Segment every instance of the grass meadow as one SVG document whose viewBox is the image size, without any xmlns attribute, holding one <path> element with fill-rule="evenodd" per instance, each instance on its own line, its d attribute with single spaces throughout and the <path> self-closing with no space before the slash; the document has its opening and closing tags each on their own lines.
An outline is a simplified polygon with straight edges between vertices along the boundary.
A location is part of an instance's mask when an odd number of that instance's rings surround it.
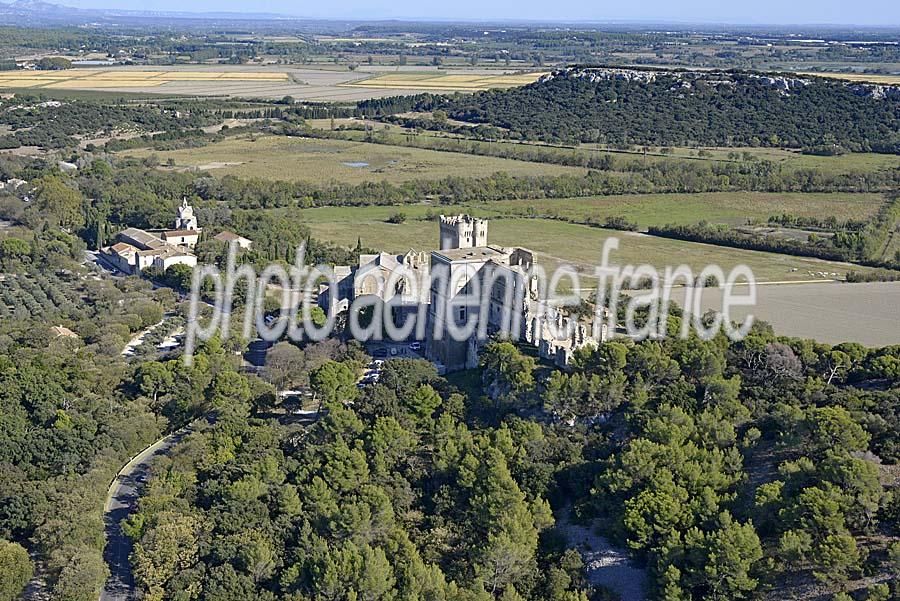
<svg viewBox="0 0 900 601">
<path fill-rule="evenodd" d="M 621 216 L 637 223 L 640 228 L 670 224 L 695 224 L 701 221 L 741 226 L 751 219 L 765 221 L 771 216 L 786 213 L 807 217 L 823 218 L 833 216 L 840 220 L 864 220 L 872 217 L 886 201 L 881 194 L 725 192 L 695 194 L 647 194 L 535 200 L 505 200 L 479 206 L 495 213 L 524 216 L 534 215 L 553 216 L 579 221 L 591 220 L 602 222 L 608 217 Z"/>
<path fill-rule="evenodd" d="M 123 151 L 123 155 L 140 158 L 155 154 L 163 165 L 171 158 L 175 163 L 175 168 L 208 170 L 215 175 L 231 175 L 295 181 L 357 183 L 373 181 L 401 182 L 420 178 L 437 179 L 449 176 L 487 176 L 500 171 L 513 175 L 554 175 L 566 173 L 585 173 L 582 168 L 386 145 L 342 140 L 325 140 L 265 135 L 261 136 L 237 136 L 199 148 L 157 152 L 145 149 Z"/>
</svg>

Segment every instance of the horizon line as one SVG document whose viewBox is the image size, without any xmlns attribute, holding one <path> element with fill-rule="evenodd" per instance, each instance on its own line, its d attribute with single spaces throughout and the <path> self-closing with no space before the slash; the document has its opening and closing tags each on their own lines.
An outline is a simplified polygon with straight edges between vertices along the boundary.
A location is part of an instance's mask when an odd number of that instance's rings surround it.
<svg viewBox="0 0 900 601">
<path fill-rule="evenodd" d="M 854 28 L 885 31 L 900 30 L 900 22 L 891 24 L 859 23 L 827 21 L 817 22 L 778 22 L 687 19 L 658 19 L 650 17 L 634 17 L 605 19 L 570 17 L 564 18 L 511 18 L 507 17 L 471 18 L 451 16 L 377 16 L 363 17 L 317 16 L 277 12 L 200 11 L 182 10 L 151 10 L 95 7 L 85 8 L 74 6 L 66 0 L 49 3 L 80 11 L 118 13 L 124 16 L 151 18 L 155 16 L 174 18 L 216 18 L 279 21 L 285 20 L 302 21 L 366 23 L 458 24 L 481 25 L 513 25 L 592 26 L 615 25 L 691 27 L 695 26 L 712 27 L 742 27 L 765 28 L 769 27 L 792 28 Z M 0 0 L 0 6 L 16 4 Z"/>
</svg>

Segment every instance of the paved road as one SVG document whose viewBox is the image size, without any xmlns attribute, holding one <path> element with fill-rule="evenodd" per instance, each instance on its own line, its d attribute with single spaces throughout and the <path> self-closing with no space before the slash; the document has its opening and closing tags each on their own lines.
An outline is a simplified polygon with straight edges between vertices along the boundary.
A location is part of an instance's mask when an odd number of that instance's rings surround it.
<svg viewBox="0 0 900 601">
<path fill-rule="evenodd" d="M 104 552 L 104 559 L 109 567 L 111 575 L 100 595 L 100 601 L 128 601 L 135 599 L 134 582 L 129 559 L 133 546 L 131 540 L 122 532 L 120 524 L 136 506 L 142 479 L 147 475 L 150 462 L 155 458 L 165 454 L 190 431 L 188 427 L 161 439 L 143 451 L 124 466 L 110 486 L 104 510 L 105 533 L 107 542 Z"/>
</svg>

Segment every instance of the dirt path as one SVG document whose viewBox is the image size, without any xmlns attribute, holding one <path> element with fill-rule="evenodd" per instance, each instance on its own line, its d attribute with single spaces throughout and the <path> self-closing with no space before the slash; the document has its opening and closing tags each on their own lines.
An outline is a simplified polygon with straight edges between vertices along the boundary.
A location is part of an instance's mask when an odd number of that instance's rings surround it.
<svg viewBox="0 0 900 601">
<path fill-rule="evenodd" d="M 584 561 L 587 579 L 591 585 L 604 587 L 618 594 L 622 601 L 645 601 L 646 574 L 645 570 L 638 568 L 630 558 L 625 550 L 612 546 L 605 538 L 597 534 L 594 529 L 576 524 L 571 520 L 570 507 L 565 507 L 557 517 L 557 528 L 565 537 L 569 546 L 577 549 L 581 554 Z"/>
<path fill-rule="evenodd" d="M 142 343 L 145 336 L 160 326 L 165 322 L 165 315 L 164 318 L 155 324 L 151 325 L 137 333 L 124 347 L 120 354 L 123 356 L 127 357 L 132 355 L 137 347 Z"/>
</svg>

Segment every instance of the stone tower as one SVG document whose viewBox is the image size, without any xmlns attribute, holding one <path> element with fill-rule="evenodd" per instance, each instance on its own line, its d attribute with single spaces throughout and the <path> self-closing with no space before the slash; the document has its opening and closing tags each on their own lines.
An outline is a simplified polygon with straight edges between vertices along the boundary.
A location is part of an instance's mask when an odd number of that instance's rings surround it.
<svg viewBox="0 0 900 601">
<path fill-rule="evenodd" d="M 196 217 L 194 214 L 192 206 L 188 204 L 185 196 L 178 210 L 178 216 L 175 221 L 175 229 L 180 230 L 190 230 L 199 231 L 198 222 Z"/>
<path fill-rule="evenodd" d="M 440 215 L 440 250 L 447 250 L 487 246 L 488 242 L 487 233 L 487 220 L 475 218 L 469 215 L 464 214 L 452 216 Z"/>
</svg>

